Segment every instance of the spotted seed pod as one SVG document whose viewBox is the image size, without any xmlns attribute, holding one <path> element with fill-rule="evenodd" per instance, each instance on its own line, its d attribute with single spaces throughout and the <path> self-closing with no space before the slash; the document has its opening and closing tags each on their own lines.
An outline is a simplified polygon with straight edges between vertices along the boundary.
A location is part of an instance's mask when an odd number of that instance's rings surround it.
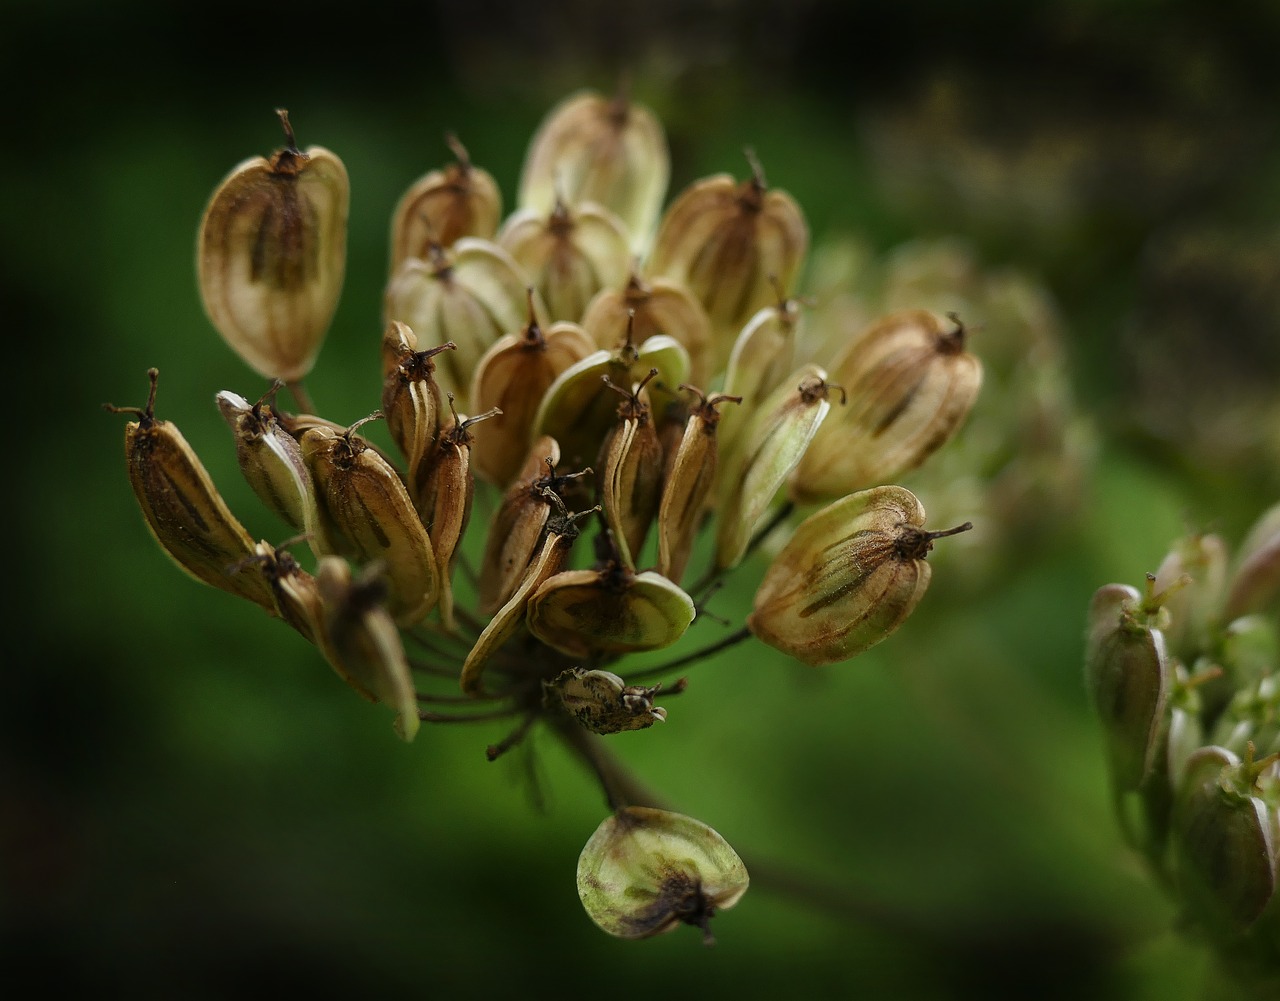
<svg viewBox="0 0 1280 1001">
<path fill-rule="evenodd" d="M 723 414 L 718 433 L 722 454 L 729 456 L 748 419 L 794 368 L 797 342 L 801 332 L 803 315 L 799 301 L 779 296 L 778 301 L 757 311 L 744 326 L 734 342 L 728 359 L 723 393 L 741 398 L 742 406 L 730 409 Z"/>
<path fill-rule="evenodd" d="M 303 434 L 301 449 L 317 489 L 316 541 L 321 553 L 346 557 L 359 565 L 382 564 L 387 583 L 387 609 L 399 625 L 410 626 L 423 620 L 439 599 L 439 581 L 431 542 L 399 473 L 355 432 L 363 423 L 380 415 L 374 414 L 340 434 L 326 428 L 314 428 Z"/>
<path fill-rule="evenodd" d="M 384 297 L 384 322 L 399 321 L 409 326 L 422 342 L 434 344 L 454 343 L 457 349 L 439 358 L 435 375 L 443 391 L 452 391 L 464 412 L 470 408 L 469 394 L 472 374 L 484 353 L 502 336 L 522 328 L 526 311 L 527 283 L 520 267 L 506 250 L 491 241 L 464 236 L 450 248 L 433 247 L 425 260 L 407 258 L 390 278 Z M 539 313 L 547 315 L 540 297 L 536 297 Z"/>
<path fill-rule="evenodd" d="M 714 942 L 708 923 L 715 914 L 736 904 L 747 890 L 749 879 L 745 866 L 733 848 L 712 828 L 690 817 L 653 808 L 633 806 L 620 809 L 601 824 L 583 848 L 576 871 L 579 896 L 588 915 L 605 932 L 624 939 L 644 939 L 675 929 L 681 922 L 702 929 L 705 944 Z"/>
<path fill-rule="evenodd" d="M 201 460 L 173 423 L 156 419 L 154 409 L 159 370 L 149 369 L 150 392 L 144 408 L 105 407 L 111 412 L 135 414 L 138 419 L 125 425 L 125 450 L 129 480 L 149 530 L 167 555 L 184 571 L 201 582 L 250 600 L 275 616 L 275 600 L 268 585 L 260 575 L 237 572 L 242 562 L 255 556 L 255 543 L 219 494 Z"/>
<path fill-rule="evenodd" d="M 627 389 L 617 386 L 607 376 L 601 377 L 607 386 L 622 396 L 622 402 L 618 405 L 616 422 L 602 443 L 598 464 L 602 471 L 600 486 L 601 505 L 622 565 L 633 571 L 657 511 L 661 495 L 663 464 L 661 444 L 644 395 L 645 384 L 658 375 L 658 369 L 651 369 L 644 379 Z"/>
<path fill-rule="evenodd" d="M 231 171 L 218 186 L 205 209 L 198 236 L 197 272 L 203 306 L 212 324 L 235 352 L 260 375 L 293 384 L 311 370 L 337 307 L 345 273 L 349 180 L 341 159 L 317 145 L 299 151 L 285 110 L 278 111 L 287 144 L 269 158 L 257 157 L 245 160 Z"/>
<path fill-rule="evenodd" d="M 621 93 L 611 99 L 587 90 L 570 95 L 552 109 L 537 128 L 526 153 L 520 178 L 518 199 L 521 208 L 543 214 L 550 213 L 559 199 L 573 206 L 591 202 L 602 206 L 622 220 L 634 250 L 641 253 L 647 245 L 669 184 L 670 156 L 662 124 L 649 109 Z"/>
<path fill-rule="evenodd" d="M 794 283 L 808 248 L 809 230 L 801 208 L 787 192 L 767 187 L 761 167 L 752 157 L 752 176 L 739 184 L 730 174 L 718 174 L 692 183 L 663 213 L 645 271 L 650 279 L 664 278 L 689 289 L 703 306 L 712 322 L 715 368 L 721 368 L 738 333 L 755 312 L 775 299 L 775 283 L 787 289 Z"/>
<path fill-rule="evenodd" d="M 546 304 L 549 316 L 554 321 L 580 322 L 590 300 L 603 289 L 625 282 L 630 264 L 630 251 L 626 230 L 617 218 L 597 204 L 585 203 L 572 207 L 558 201 L 549 213 L 527 210 L 515 212 L 504 222 L 496 238 L 523 270 Z"/>
<path fill-rule="evenodd" d="M 971 529 L 969 523 L 943 532 L 924 531 L 925 511 L 912 492 L 897 486 L 880 486 L 845 497 L 807 517 L 771 563 L 756 594 L 747 626 L 761 641 L 809 665 L 822 665 L 846 660 L 887 638 L 907 619 L 925 593 L 932 573 L 926 558 L 936 539 Z"/>
<path fill-rule="evenodd" d="M 466 149 L 453 134 L 446 136 L 446 143 L 457 159 L 454 163 L 428 172 L 418 179 L 404 192 L 393 213 L 390 258 L 390 270 L 393 274 L 407 258 L 428 259 L 433 244 L 447 248 L 463 237 L 490 239 L 495 235 L 502 217 L 502 198 L 500 189 L 492 175 L 472 163 Z"/>
<path fill-rule="evenodd" d="M 550 681 L 543 683 L 544 705 L 558 705 L 588 730 L 601 735 L 644 729 L 666 719 L 666 709 L 653 706 L 653 700 L 661 686 L 628 686 L 618 675 L 602 670 L 590 670 L 577 667 L 565 670 Z"/>
<path fill-rule="evenodd" d="M 954 314 L 946 317 L 924 310 L 908 310 L 884 316 L 852 342 L 831 368 L 832 378 L 847 390 L 849 401 L 816 436 L 792 482 L 792 499 L 802 503 L 826 500 L 872 484 L 887 482 L 918 467 L 956 433 L 974 403 L 983 380 L 980 360 L 966 350 L 966 329 Z"/>
</svg>

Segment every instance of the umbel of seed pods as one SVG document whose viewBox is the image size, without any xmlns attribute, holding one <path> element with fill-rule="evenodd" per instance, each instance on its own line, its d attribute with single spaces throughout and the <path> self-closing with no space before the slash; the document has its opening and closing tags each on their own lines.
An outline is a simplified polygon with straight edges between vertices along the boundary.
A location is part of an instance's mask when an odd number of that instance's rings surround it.
<svg viewBox="0 0 1280 1001">
<path fill-rule="evenodd" d="M 285 544 L 256 541 L 224 504 L 202 463 L 174 425 L 156 417 L 157 372 L 151 370 L 149 399 L 125 430 L 129 478 L 150 529 L 173 561 L 202 582 L 251 600 L 314 644 L 340 677 L 367 698 L 389 706 L 406 741 L 427 721 L 512 718 L 516 728 L 488 753 L 495 758 L 541 720 L 597 770 L 612 812 L 583 850 L 578 883 L 585 909 L 606 932 L 640 938 L 686 922 L 701 927 L 746 890 L 747 873 L 731 847 L 706 825 L 640 801 L 599 737 L 644 729 L 667 718 L 654 699 L 664 686 L 627 683 L 622 658 L 680 641 L 719 581 L 797 514 L 802 519 L 766 570 L 743 628 L 705 649 L 719 649 L 752 636 L 809 665 L 843 661 L 889 636 L 915 608 L 930 580 L 926 557 L 935 540 L 967 528 L 928 532 L 921 502 L 903 487 L 881 485 L 921 464 L 960 428 L 982 380 L 960 319 L 917 310 L 893 314 L 849 336 L 834 360 L 800 358 L 803 304 L 787 292 L 800 276 L 810 237 L 801 208 L 787 192 L 770 187 L 753 154 L 745 181 L 724 173 L 694 181 L 663 210 L 670 164 L 664 131 L 652 111 L 626 97 L 581 92 L 553 107 L 528 146 L 514 211 L 504 216 L 500 187 L 450 135 L 455 162 L 425 174 L 406 190 L 393 217 L 380 349 L 383 386 L 379 409 L 342 424 L 317 416 L 303 385 L 334 314 L 344 275 L 348 180 L 338 157 L 318 147 L 299 149 L 284 111 L 285 148 L 243 163 L 223 179 L 206 208 L 198 243 L 198 283 L 210 323 L 269 385 L 260 394 L 217 393 L 245 480 L 293 536 Z M 460 575 L 477 483 L 494 497 L 477 566 Z M 445 673 L 481 711 L 467 715 L 421 708 L 460 698 L 424 690 Z M 380 417 L 394 447 L 381 449 L 365 432 Z M 305 540 L 315 564 L 309 571 L 287 548 Z M 287 386 L 298 412 L 279 403 Z M 700 583 L 683 584 L 695 564 Z"/>
</svg>

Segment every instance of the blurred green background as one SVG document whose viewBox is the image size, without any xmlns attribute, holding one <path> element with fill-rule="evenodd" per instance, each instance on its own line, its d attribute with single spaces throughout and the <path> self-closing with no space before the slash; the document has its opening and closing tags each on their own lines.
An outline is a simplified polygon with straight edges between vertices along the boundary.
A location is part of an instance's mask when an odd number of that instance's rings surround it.
<svg viewBox="0 0 1280 1001">
<path fill-rule="evenodd" d="M 1236 538 L 1280 490 L 1280 170 L 1275 73 L 1280 6 L 1243 0 L 1048 0 L 1044 2 L 585 2 L 249 6 L 7 1 L 0 55 L 6 89 L 2 267 L 14 406 L 7 482 L 14 558 L 0 727 L 0 944 L 7 976 L 34 973 L 43 986 L 211 999 L 259 992 L 469 997 L 844 996 L 911 998 L 1205 998 L 1206 954 L 1171 932 L 1176 913 L 1123 846 L 1109 810 L 1101 749 L 1081 686 L 1082 620 L 1092 589 L 1111 580 L 1138 583 L 1188 526 Z M 745 145 L 806 209 L 816 242 L 849 235 L 879 255 L 912 238 L 960 237 L 985 268 L 1015 267 L 1045 285 L 1059 309 L 1072 394 L 1098 438 L 1074 497 L 1003 549 L 989 574 L 940 557 L 933 590 L 902 633 L 846 666 L 806 671 L 755 644 L 697 668 L 661 730 L 618 736 L 615 747 L 669 801 L 722 831 L 758 878 L 741 905 L 718 918 L 713 950 L 686 928 L 656 941 L 624 944 L 598 933 L 579 907 L 572 877 L 578 852 L 605 813 L 596 785 L 548 739 L 490 765 L 483 754 L 503 725 L 428 729 L 409 747 L 393 738 L 388 714 L 357 699 L 303 642 L 257 610 L 178 574 L 148 536 L 124 477 L 122 424 L 100 404 L 141 405 L 149 366 L 160 368 L 159 415 L 178 423 L 254 536 L 280 535 L 241 481 L 212 396 L 223 388 L 254 396 L 261 384 L 208 328 L 193 283 L 194 232 L 209 192 L 236 162 L 279 145 L 274 107 L 288 107 L 300 142 L 324 144 L 344 158 L 354 187 L 345 299 L 309 387 L 325 416 L 351 422 L 374 408 L 389 212 L 408 183 L 448 158 L 442 135 L 453 129 L 512 200 L 525 144 L 548 107 L 582 85 L 610 91 L 623 73 L 669 129 L 675 191 L 711 171 L 745 174 Z M 746 603 L 758 563 L 744 568 L 720 612 Z"/>
</svg>

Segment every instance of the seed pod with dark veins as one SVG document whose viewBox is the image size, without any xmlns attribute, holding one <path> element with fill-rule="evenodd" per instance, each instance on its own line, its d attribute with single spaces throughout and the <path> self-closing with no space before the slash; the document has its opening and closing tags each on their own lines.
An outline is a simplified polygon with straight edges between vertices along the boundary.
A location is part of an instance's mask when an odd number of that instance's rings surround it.
<svg viewBox="0 0 1280 1001">
<path fill-rule="evenodd" d="M 286 111 L 278 111 L 287 144 L 268 158 L 254 157 L 236 166 L 217 187 L 205 211 L 198 236 L 198 278 L 203 305 L 212 324 L 242 359 L 262 376 L 294 383 L 311 370 L 337 306 L 345 273 L 349 183 L 342 161 L 330 151 L 314 146 L 302 151 L 297 148 Z"/>
<path fill-rule="evenodd" d="M 603 441 L 599 458 L 601 501 L 606 521 L 612 532 L 622 565 L 633 571 L 657 511 L 662 489 L 663 458 L 660 442 L 652 420 L 649 405 L 643 397 L 646 384 L 658 375 L 656 367 L 628 390 L 614 384 L 607 375 L 601 378 L 609 388 L 622 396 L 622 402 L 618 405 L 616 423 Z"/>
<path fill-rule="evenodd" d="M 544 702 L 550 706 L 559 706 L 588 730 L 603 735 L 644 729 L 666 719 L 666 709 L 653 706 L 653 700 L 661 686 L 628 686 L 620 676 L 604 670 L 591 670 L 575 667 L 566 670 L 550 681 L 543 683 Z"/>
</svg>

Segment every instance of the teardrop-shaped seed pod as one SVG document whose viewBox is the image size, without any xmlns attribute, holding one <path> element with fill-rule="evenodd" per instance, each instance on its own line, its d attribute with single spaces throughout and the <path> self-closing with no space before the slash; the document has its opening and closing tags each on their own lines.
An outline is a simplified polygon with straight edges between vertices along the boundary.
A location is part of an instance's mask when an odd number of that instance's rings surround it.
<svg viewBox="0 0 1280 1001">
<path fill-rule="evenodd" d="M 736 905 L 748 888 L 749 876 L 740 858 L 724 838 L 707 825 L 684 815 L 646 807 L 628 806 L 605 819 L 586 844 L 578 861 L 577 882 L 580 898 L 590 918 L 605 932 L 624 939 L 643 939 L 673 930 L 682 922 L 701 929 L 707 944 L 714 942 L 708 923 L 717 912 Z"/>
<path fill-rule="evenodd" d="M 831 367 L 831 378 L 845 388 L 849 401 L 817 435 L 792 480 L 792 499 L 802 503 L 826 500 L 875 483 L 887 482 L 919 466 L 956 433 L 974 403 L 982 382 L 982 365 L 966 348 L 966 329 L 954 315 L 946 317 L 925 310 L 907 310 L 884 317 L 865 331 Z"/>
<path fill-rule="evenodd" d="M 622 396 L 617 412 L 617 421 L 602 443 L 598 464 L 602 471 L 600 482 L 600 501 L 621 563 L 630 570 L 634 569 L 660 502 L 664 463 L 661 444 L 651 416 L 649 405 L 644 398 L 645 384 L 658 375 L 657 369 L 650 369 L 644 379 L 625 389 L 602 377 L 607 386 Z"/>
<path fill-rule="evenodd" d="M 490 173 L 472 163 L 466 149 L 454 135 L 447 135 L 446 142 L 457 159 L 454 163 L 428 172 L 414 182 L 403 194 L 393 213 L 390 258 L 390 270 L 393 274 L 407 258 L 428 259 L 432 244 L 447 248 L 463 237 L 493 239 L 502 217 L 502 200 L 500 188 Z"/>
<path fill-rule="evenodd" d="M 666 719 L 666 709 L 653 706 L 653 699 L 662 686 L 628 686 L 622 678 L 608 671 L 569 668 L 549 682 L 543 682 L 544 704 L 559 706 L 588 730 L 603 735 L 644 729 Z"/>
<path fill-rule="evenodd" d="M 571 94 L 552 109 L 539 125 L 527 150 L 519 180 L 519 207 L 546 215 L 560 199 L 574 206 L 593 201 L 618 216 L 627 230 L 633 250 L 640 253 L 647 247 L 669 182 L 670 158 L 665 132 L 653 112 L 621 93 L 611 99 L 587 90 Z"/>
<path fill-rule="evenodd" d="M 260 375 L 293 384 L 311 370 L 339 301 L 345 273 L 349 180 L 341 159 L 317 145 L 299 151 L 285 111 L 278 111 L 287 143 L 269 158 L 257 157 L 243 161 L 221 181 L 206 208 L 198 236 L 197 270 L 202 302 L 212 324 L 237 354 Z"/>
<path fill-rule="evenodd" d="M 850 495 L 814 513 L 803 521 L 766 571 L 746 626 L 763 642 L 807 664 L 816 666 L 846 660 L 887 638 L 907 619 L 925 593 L 932 573 L 926 557 L 936 539 L 970 529 L 968 524 L 942 532 L 924 531 L 925 509 L 911 492 L 899 486 L 881 486 Z"/>
<path fill-rule="evenodd" d="M 687 593 L 661 575 L 651 571 L 636 574 L 620 566 L 608 566 L 601 570 L 565 570 L 545 580 L 531 597 L 527 611 L 529 629 L 540 641 L 566 654 L 584 659 L 601 654 L 614 654 L 661 649 L 679 640 L 695 616 L 695 606 Z"/>
<path fill-rule="evenodd" d="M 688 288 L 702 304 L 711 321 L 713 333 L 713 366 L 722 369 L 737 335 L 751 316 L 775 299 L 775 284 L 790 289 L 798 274 L 808 248 L 809 231 L 801 208 L 787 192 L 767 187 L 760 165 L 752 160 L 752 176 L 739 184 L 729 173 L 710 176 L 690 184 L 663 213 L 645 272 L 650 279 L 664 278 Z"/>
<path fill-rule="evenodd" d="M 1280 592 L 1280 503 L 1263 514 L 1249 531 L 1236 556 L 1222 613 L 1223 621 L 1228 621 L 1272 606 Z"/>
<path fill-rule="evenodd" d="M 615 287 L 625 281 L 630 265 L 630 251 L 626 232 L 619 220 L 600 206 L 588 202 L 573 208 L 558 201 L 550 214 L 530 211 L 516 212 L 505 221 L 495 241 L 510 253 L 546 304 L 549 317 L 554 321 L 579 322 L 591 300 L 603 289 Z"/>
<path fill-rule="evenodd" d="M 802 312 L 798 300 L 780 297 L 778 301 L 757 311 L 745 324 L 734 343 L 727 365 L 723 393 L 741 398 L 742 406 L 731 408 L 723 414 L 718 433 L 721 452 L 726 457 L 732 453 L 734 446 L 750 415 L 758 410 L 765 400 L 795 367 L 796 345 L 802 329 Z"/>
</svg>

